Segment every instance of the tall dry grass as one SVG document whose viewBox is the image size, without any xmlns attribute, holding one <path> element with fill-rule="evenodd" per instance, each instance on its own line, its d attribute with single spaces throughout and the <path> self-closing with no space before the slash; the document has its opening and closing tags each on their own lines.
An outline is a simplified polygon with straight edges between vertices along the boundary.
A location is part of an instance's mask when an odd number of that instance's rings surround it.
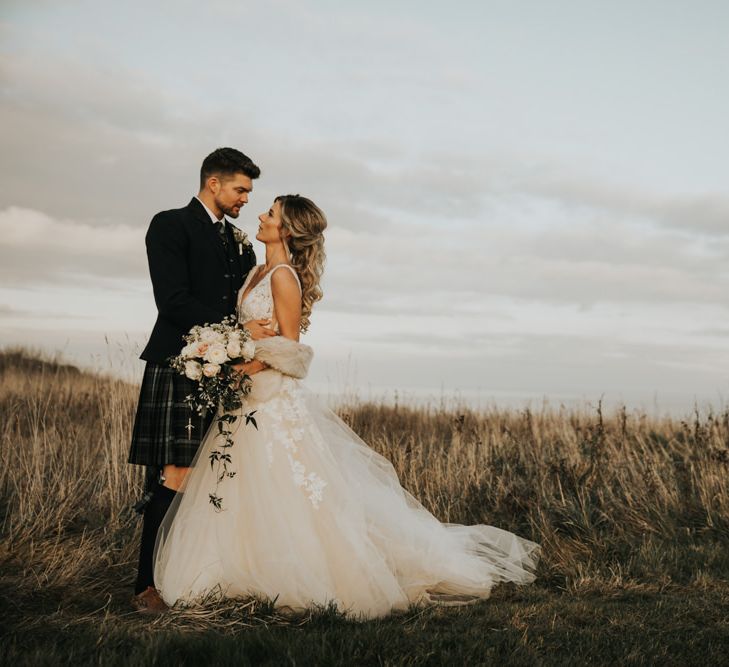
<svg viewBox="0 0 729 667">
<path fill-rule="evenodd" d="M 503 410 L 495 408 L 483 412 L 351 403 L 340 408 L 340 414 L 366 442 L 393 462 L 403 484 L 441 520 L 462 523 L 489 523 L 506 528 L 543 544 L 538 585 L 561 591 L 611 591 L 628 588 L 659 590 L 673 584 L 712 587 L 729 573 L 729 414 L 695 413 L 686 419 L 656 418 L 624 409 L 604 415 L 598 405 L 581 409 Z M 130 509 L 140 492 L 141 471 L 125 462 L 139 387 L 85 372 L 17 350 L 0 353 L 0 472 L 3 585 L 27 602 L 35 594 L 67 596 L 78 590 L 95 602 L 132 587 L 140 520 Z"/>
<path fill-rule="evenodd" d="M 501 410 L 453 412 L 356 404 L 342 410 L 343 417 L 369 443 L 393 462 L 404 484 L 442 520 L 460 523 L 493 523 L 529 537 L 543 545 L 541 578 L 567 587 L 602 587 L 609 584 L 659 586 L 670 580 L 687 582 L 716 566 L 715 575 L 729 574 L 729 560 L 719 545 L 729 540 L 729 413 L 700 415 L 696 410 L 688 419 L 656 418 L 622 408 L 606 416 L 600 404 L 579 409 Z"/>
<path fill-rule="evenodd" d="M 0 483 L 2 522 L 2 558 L 26 584 L 39 590 L 47 586 L 80 586 L 101 583 L 94 573 L 107 572 L 117 579 L 128 579 L 128 568 L 134 553 L 133 537 L 137 522 L 129 510 L 130 500 L 138 494 L 141 472 L 125 463 L 138 388 L 131 385 L 98 375 L 80 372 L 74 367 L 32 356 L 21 350 L 10 350 L 0 355 Z"/>
</svg>

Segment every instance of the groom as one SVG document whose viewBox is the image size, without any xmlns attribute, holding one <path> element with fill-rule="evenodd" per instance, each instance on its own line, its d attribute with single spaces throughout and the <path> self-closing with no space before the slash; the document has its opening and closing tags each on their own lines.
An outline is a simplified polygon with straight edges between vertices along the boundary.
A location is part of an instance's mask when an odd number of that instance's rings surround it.
<svg viewBox="0 0 729 667">
<path fill-rule="evenodd" d="M 141 613 L 156 613 L 166 608 L 153 584 L 153 553 L 158 529 L 180 486 L 213 417 L 212 410 L 202 417 L 192 412 L 183 399 L 195 390 L 195 383 L 171 369 L 167 359 L 179 353 L 184 343 L 183 336 L 195 325 L 218 322 L 235 312 L 237 293 L 248 273 L 255 265 L 255 255 L 250 244 L 225 218 L 237 218 L 253 189 L 253 180 L 259 178 L 260 170 L 244 153 L 232 148 L 219 148 L 205 158 L 200 171 L 200 191 L 185 208 L 164 211 L 153 217 L 146 236 L 147 255 L 158 316 L 148 343 L 140 358 L 146 360 L 128 462 L 147 466 L 145 496 L 135 508 L 144 515 L 137 579 L 132 604 Z M 245 324 L 255 340 L 275 333 L 259 319 Z"/>
</svg>

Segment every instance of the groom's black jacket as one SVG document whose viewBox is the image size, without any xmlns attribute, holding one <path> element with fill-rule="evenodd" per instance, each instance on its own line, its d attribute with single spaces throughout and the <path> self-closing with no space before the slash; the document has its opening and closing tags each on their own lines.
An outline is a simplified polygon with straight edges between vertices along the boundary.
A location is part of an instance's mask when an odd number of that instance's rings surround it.
<svg viewBox="0 0 729 667">
<path fill-rule="evenodd" d="M 184 208 L 160 212 L 152 219 L 146 237 L 147 256 L 158 316 L 148 343 L 141 355 L 141 359 L 152 362 L 165 363 L 169 357 L 179 353 L 184 344 L 182 336 L 194 325 L 217 322 L 235 311 L 237 293 L 249 271 L 255 264 L 255 255 L 251 247 L 244 245 L 242 255 L 232 233 L 232 225 L 226 222 L 227 249 L 201 202 L 195 198 Z"/>
</svg>

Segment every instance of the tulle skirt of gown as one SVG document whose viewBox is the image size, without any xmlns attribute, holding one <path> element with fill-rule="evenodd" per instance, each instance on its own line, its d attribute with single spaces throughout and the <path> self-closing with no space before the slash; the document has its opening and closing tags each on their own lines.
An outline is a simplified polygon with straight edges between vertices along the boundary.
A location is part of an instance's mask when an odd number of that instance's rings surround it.
<svg viewBox="0 0 729 667">
<path fill-rule="evenodd" d="M 245 412 L 256 410 L 257 429 L 238 418 L 231 455 L 235 477 L 224 479 L 218 487 L 224 511 L 216 511 L 209 501 L 209 494 L 216 489 L 216 474 L 208 462 L 208 453 L 216 447 L 215 423 L 201 445 L 194 468 L 162 524 L 155 551 L 155 583 L 166 603 L 191 602 L 208 591 L 219 590 L 229 597 L 256 595 L 276 599 L 276 605 L 300 609 L 333 602 L 341 610 L 369 617 L 381 616 L 415 602 L 463 603 L 487 597 L 495 583 L 510 581 L 521 585 L 533 581 L 539 546 L 499 528 L 484 525 L 466 526 L 441 523 L 401 486 L 391 464 L 365 444 L 351 429 L 296 380 L 270 370 L 255 375 L 253 391 L 246 399 Z"/>
</svg>

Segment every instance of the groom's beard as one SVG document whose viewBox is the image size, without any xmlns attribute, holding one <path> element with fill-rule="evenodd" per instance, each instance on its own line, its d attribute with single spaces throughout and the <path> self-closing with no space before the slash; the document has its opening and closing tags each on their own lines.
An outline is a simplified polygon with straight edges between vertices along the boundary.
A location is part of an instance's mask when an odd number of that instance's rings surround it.
<svg viewBox="0 0 729 667">
<path fill-rule="evenodd" d="M 218 206 L 225 215 L 229 217 L 234 219 L 238 217 L 240 212 L 241 207 L 233 206 L 227 207 L 222 205 L 218 202 L 216 202 Z"/>
</svg>

